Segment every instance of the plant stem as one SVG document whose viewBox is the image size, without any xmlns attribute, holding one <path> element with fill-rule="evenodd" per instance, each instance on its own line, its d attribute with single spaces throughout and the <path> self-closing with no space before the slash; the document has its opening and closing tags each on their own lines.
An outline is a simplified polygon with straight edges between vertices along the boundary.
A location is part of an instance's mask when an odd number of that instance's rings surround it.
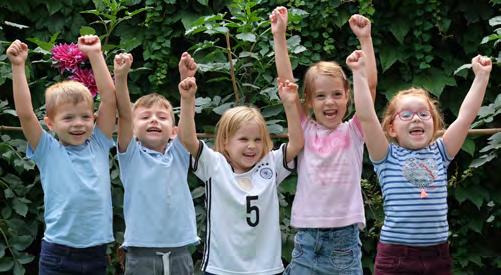
<svg viewBox="0 0 501 275">
<path fill-rule="evenodd" d="M 235 97 L 235 101 L 238 103 L 236 104 L 240 104 L 240 97 L 239 92 L 237 87 L 235 75 L 234 68 L 232 60 L 231 44 L 230 43 L 229 32 L 226 32 L 225 37 L 226 37 L 226 41 L 227 49 L 226 47 L 229 62 L 230 70 L 230 75 L 232 83 L 233 90 Z"/>
</svg>

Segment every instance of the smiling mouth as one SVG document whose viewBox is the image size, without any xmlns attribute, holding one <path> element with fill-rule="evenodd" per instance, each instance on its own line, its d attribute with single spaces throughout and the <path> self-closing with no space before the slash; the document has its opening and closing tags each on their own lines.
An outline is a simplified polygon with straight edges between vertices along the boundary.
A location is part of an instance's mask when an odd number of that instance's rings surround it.
<svg viewBox="0 0 501 275">
<path fill-rule="evenodd" d="M 324 116 L 328 118 L 332 118 L 336 116 L 337 114 L 337 110 L 331 110 L 329 111 L 325 111 L 323 112 Z"/>
<path fill-rule="evenodd" d="M 80 136 L 85 134 L 85 131 L 76 131 L 74 132 L 70 132 L 70 134 L 76 136 Z"/>
<path fill-rule="evenodd" d="M 424 129 L 418 128 L 417 129 L 413 129 L 409 132 L 411 136 L 412 135 L 423 135 L 424 133 Z"/>
<path fill-rule="evenodd" d="M 150 128 L 149 128 L 145 131 L 149 133 L 152 132 L 160 133 L 162 132 L 161 129 L 154 127 Z"/>
</svg>

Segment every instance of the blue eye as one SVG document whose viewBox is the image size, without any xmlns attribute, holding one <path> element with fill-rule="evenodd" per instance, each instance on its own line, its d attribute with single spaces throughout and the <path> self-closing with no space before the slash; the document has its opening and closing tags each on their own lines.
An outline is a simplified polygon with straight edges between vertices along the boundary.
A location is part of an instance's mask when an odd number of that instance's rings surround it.
<svg viewBox="0 0 501 275">
<path fill-rule="evenodd" d="M 399 112 L 400 119 L 401 118 L 403 120 L 407 120 L 412 118 L 414 114 L 413 112 L 406 110 Z"/>
</svg>

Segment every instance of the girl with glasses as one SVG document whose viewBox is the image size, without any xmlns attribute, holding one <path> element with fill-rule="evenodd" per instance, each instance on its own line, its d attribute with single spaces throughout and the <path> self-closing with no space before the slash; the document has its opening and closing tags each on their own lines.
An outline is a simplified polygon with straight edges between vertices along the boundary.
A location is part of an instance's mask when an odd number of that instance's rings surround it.
<svg viewBox="0 0 501 275">
<path fill-rule="evenodd" d="M 437 132 L 443 127 L 443 122 L 435 102 L 425 90 L 416 88 L 401 91 L 391 99 L 385 112 L 382 125 L 380 124 L 372 102 L 365 70 L 365 54 L 361 51 L 355 51 L 347 59 L 347 64 L 353 72 L 355 110 L 361 123 L 370 158 L 374 165 L 383 193 L 385 218 L 377 248 L 374 274 L 452 274 L 452 264 L 448 249 L 447 194 L 447 167 L 461 148 L 469 129 L 479 110 L 488 84 L 492 64 L 490 59 L 479 55 L 472 59 L 472 68 L 475 75 L 475 79 L 460 108 L 457 119 L 450 125 L 440 139 Z"/>
</svg>

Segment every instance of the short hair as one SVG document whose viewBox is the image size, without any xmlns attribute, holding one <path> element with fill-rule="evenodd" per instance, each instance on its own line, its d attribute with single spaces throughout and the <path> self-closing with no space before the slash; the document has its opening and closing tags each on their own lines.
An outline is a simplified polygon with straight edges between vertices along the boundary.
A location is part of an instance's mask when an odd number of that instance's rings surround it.
<svg viewBox="0 0 501 275">
<path fill-rule="evenodd" d="M 263 150 L 261 153 L 261 158 L 265 156 L 266 153 L 272 150 L 273 144 L 264 119 L 258 108 L 247 106 L 236 106 L 225 111 L 216 126 L 215 147 L 215 151 L 222 153 L 228 160 L 230 158 L 225 149 L 225 143 L 245 124 L 252 121 L 257 123 L 261 132 L 261 137 L 264 143 Z"/>
<path fill-rule="evenodd" d="M 439 131 L 444 128 L 444 123 L 442 115 L 439 111 L 438 101 L 434 99 L 430 96 L 429 92 L 424 89 L 420 88 L 413 87 L 408 89 L 399 91 L 396 95 L 392 97 L 388 103 L 383 116 L 382 127 L 385 134 L 388 140 L 394 143 L 397 141 L 389 135 L 389 130 L 392 124 L 398 109 L 399 100 L 404 97 L 409 96 L 416 96 L 421 97 L 425 99 L 428 105 L 433 121 L 434 125 L 433 134 L 433 140 L 439 137 Z"/>
<path fill-rule="evenodd" d="M 172 121 L 174 126 L 175 124 L 175 117 L 172 105 L 169 100 L 168 100 L 163 96 L 157 93 L 151 93 L 143 96 L 136 100 L 136 101 L 133 106 L 133 110 L 134 112 L 137 108 L 142 107 L 149 108 L 157 104 L 167 110 L 171 116 Z"/>
<path fill-rule="evenodd" d="M 333 77 L 342 80 L 345 92 L 348 99 L 348 106 L 351 101 L 351 95 L 350 86 L 346 76 L 341 66 L 337 62 L 331 61 L 319 61 L 309 67 L 304 77 L 304 97 L 303 108 L 306 114 L 310 112 L 309 107 L 308 107 L 313 99 L 314 87 L 314 81 L 318 75 L 324 75 Z"/>
<path fill-rule="evenodd" d="M 77 104 L 81 102 L 88 103 L 90 109 L 93 110 L 93 98 L 88 88 L 83 84 L 77 81 L 71 80 L 66 80 L 54 84 L 48 87 L 45 92 L 45 99 L 47 116 L 51 118 L 56 114 L 57 108 L 59 106 L 62 104 L 69 103 Z"/>
</svg>

